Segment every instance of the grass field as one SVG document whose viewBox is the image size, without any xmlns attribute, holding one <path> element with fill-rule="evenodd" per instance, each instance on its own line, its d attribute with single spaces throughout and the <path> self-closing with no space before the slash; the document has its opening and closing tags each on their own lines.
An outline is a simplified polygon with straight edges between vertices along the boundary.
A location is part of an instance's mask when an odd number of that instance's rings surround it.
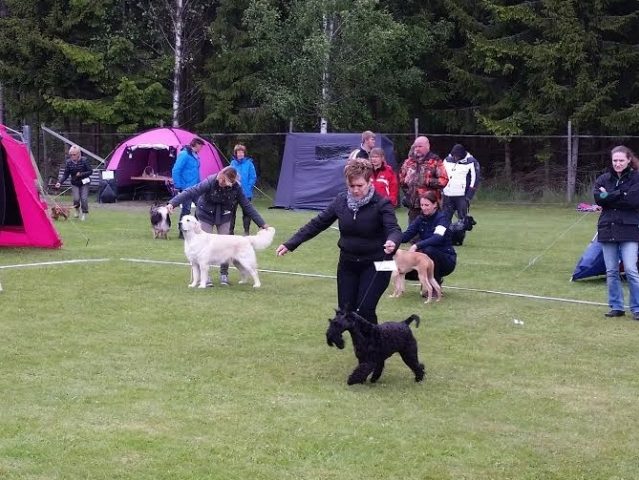
<svg viewBox="0 0 639 480">
<path fill-rule="evenodd" d="M 355 364 L 350 341 L 342 352 L 326 345 L 324 333 L 335 304 L 336 230 L 330 229 L 286 257 L 276 258 L 274 248 L 313 214 L 268 209 L 265 200 L 257 204 L 267 222 L 278 229 L 275 246 L 259 254 L 262 289 L 237 284 L 238 273 L 231 269 L 231 288 L 187 289 L 189 275 L 180 240 L 152 241 L 145 204 L 93 205 L 88 222 L 57 222 L 64 244 L 63 250 L 0 250 L 0 420 L 0 478 L 7 479 L 565 479 L 639 479 L 639 464 L 634 446 L 639 442 L 639 418 L 633 413 L 639 394 L 638 321 L 604 319 L 606 296 L 604 280 L 569 283 L 573 267 L 595 231 L 596 214 L 581 214 L 568 207 L 479 203 L 472 208 L 478 223 L 458 252 L 458 269 L 445 281 L 443 301 L 424 306 L 413 283 L 403 299 L 382 298 L 377 312 L 382 320 L 398 320 L 418 312 L 423 324 L 414 330 L 427 371 L 426 381 L 418 385 L 399 358 L 390 359 L 379 384 L 348 387 L 344 381 Z M 104 261 L 6 268 L 11 265 L 62 261 L 95 258 Z M 509 296 L 487 292 L 510 292 L 571 301 Z M 398 217 L 404 226 L 406 210 L 398 210 Z M 170 262 L 145 264 L 131 259 Z M 321 274 L 315 278 L 286 272 Z"/>
</svg>

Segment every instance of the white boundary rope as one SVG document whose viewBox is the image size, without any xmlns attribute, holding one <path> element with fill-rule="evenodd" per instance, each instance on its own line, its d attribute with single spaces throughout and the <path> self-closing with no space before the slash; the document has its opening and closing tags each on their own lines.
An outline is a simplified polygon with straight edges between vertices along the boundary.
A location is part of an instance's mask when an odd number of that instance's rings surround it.
<svg viewBox="0 0 639 480">
<path fill-rule="evenodd" d="M 488 294 L 491 295 L 504 296 L 528 299 L 558 302 L 574 304 L 598 306 L 608 306 L 605 303 L 563 298 L 502 291 L 461 287 L 447 285 L 442 287 L 446 289 Z M 35 263 L 8 265 L 0 265 L 0 269 L 21 268 L 44 266 L 66 265 L 70 264 L 91 263 L 107 262 L 113 260 L 108 258 L 103 258 L 99 259 L 83 259 L 60 261 L 41 262 Z M 335 279 L 335 275 L 316 274 L 264 269 L 258 269 L 259 272 L 291 276 L 297 276 L 310 278 Z M 139 263 L 160 265 L 189 266 L 190 264 L 185 262 L 154 260 L 150 259 L 120 258 L 120 261 L 135 263 Z"/>
<path fill-rule="evenodd" d="M 57 265 L 72 264 L 85 263 L 106 262 L 112 260 L 108 258 L 103 258 L 101 259 L 80 259 L 60 261 L 55 261 L 32 263 L 23 264 L 5 265 L 0 265 L 0 269 L 20 268 L 46 266 Z"/>
<path fill-rule="evenodd" d="M 447 289 L 472 292 L 503 296 L 559 302 L 575 304 L 591 305 L 596 306 L 607 306 L 606 303 L 579 300 L 556 297 L 552 297 L 510 292 L 505 292 L 493 290 L 480 289 L 461 287 L 447 285 L 441 287 Z M 275 270 L 263 269 L 258 269 L 259 272 L 293 276 L 299 276 L 313 278 L 332 279 L 336 279 L 335 275 L 314 274 Z M 174 265 L 188 266 L 188 263 L 178 262 L 159 261 L 144 259 L 121 258 L 119 260 L 137 263 L 163 264 Z M 410 283 L 416 284 L 414 281 Z"/>
<path fill-rule="evenodd" d="M 540 258 L 544 255 L 568 232 L 573 228 L 587 216 L 590 212 L 585 212 L 584 215 L 580 216 L 577 220 L 566 229 L 559 234 L 548 246 L 548 247 L 539 254 L 531 259 L 526 267 L 525 267 L 516 275 L 519 275 L 535 264 Z"/>
</svg>

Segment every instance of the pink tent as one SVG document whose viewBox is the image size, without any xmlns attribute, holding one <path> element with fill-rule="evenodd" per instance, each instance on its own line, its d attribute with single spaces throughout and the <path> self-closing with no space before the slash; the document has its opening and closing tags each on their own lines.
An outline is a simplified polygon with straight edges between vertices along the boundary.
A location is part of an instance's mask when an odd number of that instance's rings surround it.
<svg viewBox="0 0 639 480">
<path fill-rule="evenodd" d="M 5 126 L 0 125 L 0 247 L 26 247 L 59 248 L 63 244 L 47 213 L 47 204 L 40 198 L 38 177 L 27 147 L 10 136 Z"/>
<path fill-rule="evenodd" d="M 172 167 L 179 151 L 191 141 L 196 135 L 183 129 L 175 128 L 157 128 L 139 134 L 124 141 L 115 150 L 106 168 L 115 172 L 115 176 L 118 187 L 127 187 L 133 184 L 131 177 L 139 176 L 146 172 L 152 172 L 159 175 L 170 177 Z M 200 150 L 199 155 L 201 161 L 200 170 L 200 178 L 203 179 L 224 167 L 222 156 L 215 145 L 205 141 L 204 147 Z"/>
</svg>

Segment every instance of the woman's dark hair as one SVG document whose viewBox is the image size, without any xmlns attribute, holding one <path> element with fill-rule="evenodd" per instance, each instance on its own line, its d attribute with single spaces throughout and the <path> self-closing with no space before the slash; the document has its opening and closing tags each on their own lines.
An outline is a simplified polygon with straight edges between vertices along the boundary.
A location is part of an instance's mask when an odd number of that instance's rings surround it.
<svg viewBox="0 0 639 480">
<path fill-rule="evenodd" d="M 237 179 L 238 176 L 237 171 L 234 167 L 228 166 L 222 169 L 218 172 L 218 176 L 222 176 L 226 178 L 229 182 L 233 184 L 236 183 Z"/>
<path fill-rule="evenodd" d="M 194 137 L 190 142 L 189 146 L 194 147 L 197 145 L 201 145 L 202 147 L 205 143 L 204 140 L 198 137 Z"/>
<path fill-rule="evenodd" d="M 421 195 L 420 194 L 420 198 L 423 198 L 428 200 L 432 203 L 436 204 L 439 207 L 437 195 L 434 191 L 428 191 Z"/>
</svg>

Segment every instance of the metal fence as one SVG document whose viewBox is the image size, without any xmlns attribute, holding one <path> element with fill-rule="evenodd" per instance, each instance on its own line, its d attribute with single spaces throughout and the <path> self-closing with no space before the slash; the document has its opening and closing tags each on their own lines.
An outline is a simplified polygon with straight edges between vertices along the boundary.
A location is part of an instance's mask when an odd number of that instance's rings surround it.
<svg viewBox="0 0 639 480">
<path fill-rule="evenodd" d="M 559 193 L 566 190 L 568 136 L 520 136 L 511 138 L 507 143 L 502 139 L 486 135 L 456 135 L 423 133 L 429 137 L 432 151 L 444 158 L 455 143 L 460 143 L 477 158 L 481 166 L 481 175 L 484 188 L 505 188 L 534 194 L 542 190 L 551 189 Z M 276 188 L 285 146 L 286 132 L 268 133 L 204 133 L 198 132 L 200 136 L 216 144 L 225 158 L 229 160 L 235 144 L 240 143 L 246 145 L 248 153 L 254 160 L 262 188 Z M 639 151 L 639 136 L 620 137 L 608 136 L 579 136 L 579 143 L 577 175 L 577 192 L 588 190 L 593 180 L 610 162 L 609 152 L 612 147 L 623 144 L 635 151 Z M 44 180 L 56 175 L 69 147 L 62 141 L 45 133 L 35 126 L 32 130 L 31 147 Z M 86 131 L 58 131 L 61 135 L 104 158 L 108 158 L 118 144 L 133 135 L 100 131 L 97 127 Z M 382 133 L 393 140 L 396 156 L 399 162 L 405 159 L 414 138 L 414 133 Z"/>
</svg>

